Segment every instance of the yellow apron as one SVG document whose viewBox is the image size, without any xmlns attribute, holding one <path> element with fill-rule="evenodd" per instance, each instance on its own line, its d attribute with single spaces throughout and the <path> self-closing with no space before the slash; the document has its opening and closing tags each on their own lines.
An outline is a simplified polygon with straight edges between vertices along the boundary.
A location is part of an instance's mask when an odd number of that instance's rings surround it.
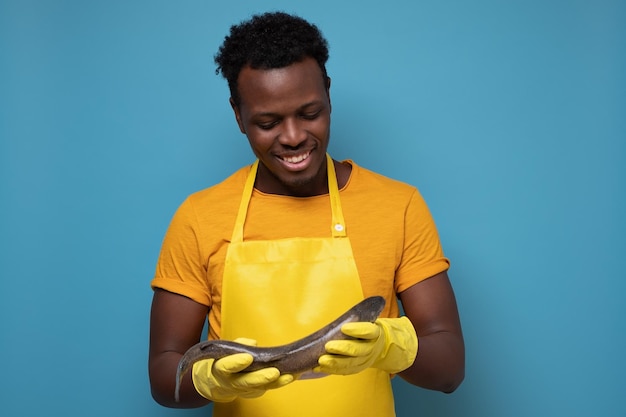
<svg viewBox="0 0 626 417">
<path fill-rule="evenodd" d="M 226 255 L 222 294 L 222 323 L 221 338 L 228 340 L 243 337 L 256 339 L 259 346 L 272 346 L 288 343 L 305 336 L 326 325 L 364 297 L 342 214 L 336 177 L 332 159 L 327 155 L 330 200 L 332 213 L 331 238 L 292 238 L 264 241 L 243 241 L 244 224 L 255 181 L 258 161 L 254 163 L 248 176 L 231 241 Z M 294 417 L 332 417 L 367 416 L 386 417 L 395 415 L 389 374 L 372 368 L 355 375 L 345 376 L 332 375 L 314 379 L 301 379 L 283 388 L 266 392 L 263 396 L 253 399 L 238 399 L 229 403 L 214 403 L 215 417 Z"/>
</svg>

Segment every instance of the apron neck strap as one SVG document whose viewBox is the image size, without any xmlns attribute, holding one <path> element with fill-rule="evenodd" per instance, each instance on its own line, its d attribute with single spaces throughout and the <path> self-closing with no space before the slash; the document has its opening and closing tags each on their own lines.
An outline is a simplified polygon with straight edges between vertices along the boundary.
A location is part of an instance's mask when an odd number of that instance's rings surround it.
<svg viewBox="0 0 626 417">
<path fill-rule="evenodd" d="M 333 161 L 329 154 L 326 154 L 327 160 L 327 169 L 329 194 L 332 214 L 332 224 L 331 231 L 333 237 L 346 237 L 346 227 L 339 196 L 339 192 L 337 179 Z"/>
<path fill-rule="evenodd" d="M 333 237 L 346 237 L 346 227 L 342 211 L 339 194 L 337 179 L 333 161 L 329 154 L 326 154 L 327 162 L 327 166 L 328 184 L 332 218 L 331 232 Z M 243 235 L 245 220 L 249 204 L 251 198 L 258 169 L 259 160 L 256 160 L 251 167 L 244 188 L 231 240 L 231 243 L 238 243 L 243 242 Z"/>
</svg>

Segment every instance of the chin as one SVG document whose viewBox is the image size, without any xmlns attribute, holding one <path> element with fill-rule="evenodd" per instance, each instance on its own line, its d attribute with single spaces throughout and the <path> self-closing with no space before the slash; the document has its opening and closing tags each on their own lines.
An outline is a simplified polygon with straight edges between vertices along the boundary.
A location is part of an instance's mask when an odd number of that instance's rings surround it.
<svg viewBox="0 0 626 417">
<path fill-rule="evenodd" d="M 319 194 L 325 191 L 325 181 L 324 184 L 323 190 L 318 189 L 320 185 L 316 179 L 316 175 L 306 174 L 307 175 L 284 177 L 279 179 L 285 189 L 289 190 L 292 195 L 309 196 Z"/>
<path fill-rule="evenodd" d="M 265 167 L 267 175 L 265 184 L 269 187 L 268 191 L 273 189 L 275 193 L 283 194 L 288 194 L 296 196 L 309 196 L 322 194 L 326 192 L 327 182 L 325 168 L 324 170 L 325 152 L 324 157 L 321 161 L 312 160 L 312 164 L 302 171 L 286 171 L 272 160 L 267 164 L 260 160 Z"/>
</svg>

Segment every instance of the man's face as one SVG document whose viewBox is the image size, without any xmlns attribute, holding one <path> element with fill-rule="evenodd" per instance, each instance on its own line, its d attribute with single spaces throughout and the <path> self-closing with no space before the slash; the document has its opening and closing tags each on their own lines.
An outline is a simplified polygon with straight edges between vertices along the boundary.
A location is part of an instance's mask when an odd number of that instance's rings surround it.
<svg viewBox="0 0 626 417">
<path fill-rule="evenodd" d="M 239 106 L 232 104 L 238 124 L 242 133 L 246 134 L 253 151 L 260 161 L 256 184 L 257 189 L 267 193 L 300 196 L 320 195 L 327 191 L 326 162 L 325 157 L 329 139 L 331 106 L 329 95 L 329 88 L 316 61 L 310 57 L 284 68 L 266 70 L 243 67 L 238 79 L 238 90 L 241 100 Z"/>
</svg>

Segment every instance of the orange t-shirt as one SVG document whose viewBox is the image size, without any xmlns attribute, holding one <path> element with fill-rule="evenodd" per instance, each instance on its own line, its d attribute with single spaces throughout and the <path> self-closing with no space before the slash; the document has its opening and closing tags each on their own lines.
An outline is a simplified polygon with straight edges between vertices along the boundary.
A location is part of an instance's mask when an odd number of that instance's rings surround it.
<svg viewBox="0 0 626 417">
<path fill-rule="evenodd" d="M 397 317 L 399 313 L 396 294 L 423 280 L 448 269 L 449 263 L 443 254 L 435 224 L 424 201 L 415 187 L 390 179 L 358 166 L 351 161 L 343 161 L 352 165 L 350 179 L 340 191 L 340 198 L 347 230 L 365 297 L 379 295 L 385 297 L 387 303 L 380 317 Z M 178 209 L 171 222 L 163 243 L 152 286 L 185 296 L 209 307 L 209 338 L 220 338 L 222 280 L 226 250 L 231 237 L 246 178 L 251 167 L 247 166 L 237 171 L 223 182 L 189 196 Z M 255 189 L 251 199 L 244 229 L 244 240 L 268 240 L 292 237 L 331 237 L 331 213 L 328 195 L 309 197 L 294 197 L 266 194 Z"/>
</svg>

